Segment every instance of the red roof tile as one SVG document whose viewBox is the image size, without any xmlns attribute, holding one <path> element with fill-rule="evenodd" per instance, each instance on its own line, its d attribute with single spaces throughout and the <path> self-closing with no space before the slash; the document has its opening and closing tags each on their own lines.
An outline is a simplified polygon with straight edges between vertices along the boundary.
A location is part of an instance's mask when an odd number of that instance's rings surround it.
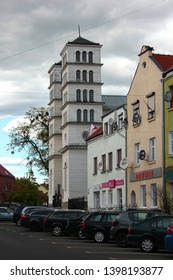
<svg viewBox="0 0 173 280">
<path fill-rule="evenodd" d="M 13 177 L 14 179 L 14 175 L 13 175 L 5 168 L 0 164 L 0 176 Z"/>
<path fill-rule="evenodd" d="M 173 66 L 173 55 L 158 54 L 154 54 L 154 52 L 152 56 L 153 59 L 162 71 L 165 71 L 169 69 Z"/>
</svg>

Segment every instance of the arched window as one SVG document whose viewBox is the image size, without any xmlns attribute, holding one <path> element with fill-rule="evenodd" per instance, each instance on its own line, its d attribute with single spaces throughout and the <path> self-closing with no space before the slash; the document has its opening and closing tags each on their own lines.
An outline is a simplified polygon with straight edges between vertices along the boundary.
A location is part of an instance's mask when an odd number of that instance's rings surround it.
<svg viewBox="0 0 173 280">
<path fill-rule="evenodd" d="M 81 90 L 79 89 L 77 89 L 76 94 L 76 100 L 77 102 L 81 102 Z"/>
<path fill-rule="evenodd" d="M 86 62 L 86 52 L 84 50 L 82 53 L 82 61 L 85 62 Z"/>
<path fill-rule="evenodd" d="M 85 88 L 83 91 L 83 102 L 87 102 L 87 90 Z"/>
<path fill-rule="evenodd" d="M 86 82 L 87 82 L 87 71 L 85 70 L 83 70 L 83 81 Z"/>
<path fill-rule="evenodd" d="M 76 51 L 76 62 L 80 62 L 80 51 Z"/>
<path fill-rule="evenodd" d="M 77 70 L 76 73 L 76 81 L 80 81 L 81 77 L 81 75 L 80 70 Z"/>
<path fill-rule="evenodd" d="M 89 72 L 89 82 L 93 82 L 93 71 L 91 69 Z"/>
<path fill-rule="evenodd" d="M 83 121 L 86 122 L 88 121 L 88 111 L 85 109 L 84 108 L 83 115 Z"/>
<path fill-rule="evenodd" d="M 94 122 L 94 110 L 92 108 L 90 111 L 90 122 Z"/>
<path fill-rule="evenodd" d="M 94 102 L 94 92 L 95 91 L 91 90 L 89 92 L 89 102 Z"/>
<path fill-rule="evenodd" d="M 81 110 L 79 108 L 77 111 L 77 122 L 81 122 Z"/>
<path fill-rule="evenodd" d="M 89 52 L 89 56 L 88 54 L 89 58 L 88 56 L 89 63 L 93 63 L 93 52 Z"/>
</svg>

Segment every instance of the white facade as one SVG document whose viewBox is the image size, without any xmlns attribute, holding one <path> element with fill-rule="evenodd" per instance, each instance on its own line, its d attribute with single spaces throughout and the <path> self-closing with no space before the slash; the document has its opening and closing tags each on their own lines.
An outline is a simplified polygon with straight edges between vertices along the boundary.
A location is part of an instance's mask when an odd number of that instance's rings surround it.
<svg viewBox="0 0 173 280">
<path fill-rule="evenodd" d="M 89 137 L 88 144 L 88 209 L 111 208 L 121 208 L 126 206 L 126 169 L 119 168 L 121 164 L 123 157 L 125 160 L 126 154 L 126 110 L 123 106 L 106 115 L 108 116 L 103 117 L 103 131 L 98 130 Z"/>
</svg>

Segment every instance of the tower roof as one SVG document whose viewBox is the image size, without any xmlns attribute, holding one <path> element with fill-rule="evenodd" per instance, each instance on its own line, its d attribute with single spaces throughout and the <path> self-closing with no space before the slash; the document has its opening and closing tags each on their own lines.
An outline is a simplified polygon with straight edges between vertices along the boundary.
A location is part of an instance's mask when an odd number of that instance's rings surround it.
<svg viewBox="0 0 173 280">
<path fill-rule="evenodd" d="M 79 37 L 78 37 L 74 40 L 70 42 L 67 43 L 71 44 L 75 44 L 88 45 L 101 45 L 99 43 L 95 43 L 90 41 L 86 39 L 81 37 L 80 35 Z"/>
</svg>

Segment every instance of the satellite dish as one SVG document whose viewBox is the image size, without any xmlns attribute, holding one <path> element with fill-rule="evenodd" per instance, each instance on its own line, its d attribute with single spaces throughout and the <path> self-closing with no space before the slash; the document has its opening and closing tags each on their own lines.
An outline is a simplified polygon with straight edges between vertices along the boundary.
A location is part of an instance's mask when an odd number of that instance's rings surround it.
<svg viewBox="0 0 173 280">
<path fill-rule="evenodd" d="M 110 125 L 112 125 L 114 121 L 113 120 L 112 118 L 109 118 L 108 123 Z"/>
<path fill-rule="evenodd" d="M 139 158 L 140 160 L 144 160 L 146 156 L 146 154 L 145 150 L 141 150 L 139 154 Z"/>
<path fill-rule="evenodd" d="M 101 172 L 103 168 L 103 163 L 101 162 L 99 162 L 98 164 L 98 168 Z"/>
<path fill-rule="evenodd" d="M 124 170 L 128 167 L 128 161 L 127 157 L 125 157 L 120 161 L 120 165 L 119 163 L 121 169 L 125 169 Z"/>
<path fill-rule="evenodd" d="M 134 123 L 140 123 L 140 117 L 138 113 L 136 113 L 133 115 L 133 119 L 132 119 Z"/>
<path fill-rule="evenodd" d="M 165 93 L 164 98 L 164 100 L 168 102 L 170 102 L 172 97 L 172 94 L 170 90 L 169 90 Z"/>
<path fill-rule="evenodd" d="M 87 140 L 88 136 L 89 136 L 89 132 L 87 131 L 83 131 L 82 134 L 83 139 L 86 140 Z"/>
</svg>

